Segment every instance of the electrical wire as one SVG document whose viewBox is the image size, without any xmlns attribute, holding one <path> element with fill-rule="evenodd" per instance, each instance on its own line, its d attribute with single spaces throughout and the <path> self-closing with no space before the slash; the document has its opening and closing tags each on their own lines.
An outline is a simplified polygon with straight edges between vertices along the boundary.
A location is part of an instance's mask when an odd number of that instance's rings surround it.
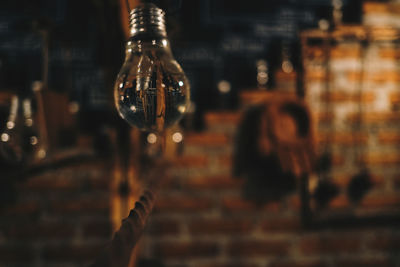
<svg viewBox="0 0 400 267">
<path fill-rule="evenodd" d="M 131 11 L 130 3 L 129 5 L 129 0 L 126 0 L 126 5 L 128 13 L 129 15 Z"/>
<path fill-rule="evenodd" d="M 171 14 L 177 13 L 180 9 L 182 5 L 182 0 L 174 0 L 170 1 L 167 1 L 167 7 L 162 8 L 167 11 Z M 142 0 L 141 1 L 142 3 L 147 2 L 154 3 L 159 6 L 160 6 L 162 1 L 161 1 Z M 132 10 L 128 0 L 125 1 L 128 13 L 129 15 Z M 165 0 L 163 3 L 165 4 Z"/>
</svg>

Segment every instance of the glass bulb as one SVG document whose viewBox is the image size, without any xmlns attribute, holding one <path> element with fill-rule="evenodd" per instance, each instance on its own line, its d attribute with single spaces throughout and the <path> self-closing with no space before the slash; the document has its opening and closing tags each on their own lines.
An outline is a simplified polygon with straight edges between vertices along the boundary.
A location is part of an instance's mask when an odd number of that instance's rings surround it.
<svg viewBox="0 0 400 267">
<path fill-rule="evenodd" d="M 44 158 L 46 154 L 44 149 L 42 145 L 41 139 L 39 138 L 39 134 L 33 119 L 32 108 L 32 103 L 31 99 L 27 98 L 22 101 L 24 120 L 24 125 L 22 131 L 22 144 L 24 152 L 29 160 L 34 161 L 39 160 Z"/>
<path fill-rule="evenodd" d="M 17 120 L 18 118 L 18 113 L 20 102 L 18 96 L 14 95 L 11 100 L 10 113 L 5 127 L 0 134 L 0 157 L 7 162 L 14 164 L 18 164 L 23 161 L 24 153 L 20 140 L 20 126 Z"/>
<path fill-rule="evenodd" d="M 165 27 L 164 12 L 153 4 L 145 3 L 132 10 L 130 16 L 131 26 L 131 36 L 126 45 L 126 52 L 125 61 L 117 77 L 114 88 L 114 95 L 116 107 L 121 117 L 133 126 L 143 130 L 160 132 L 178 122 L 187 110 L 190 102 L 190 85 L 181 67 L 173 57 L 166 34 Z"/>
<path fill-rule="evenodd" d="M 13 96 L 11 100 L 10 113 L 5 127 L 0 134 L 0 157 L 6 161 L 15 164 L 35 162 L 42 159 L 46 156 L 46 152 L 43 147 L 42 142 L 35 125 L 32 107 L 32 101 L 29 97 L 21 100 L 18 96 Z M 22 108 L 22 116 L 19 115 Z"/>
</svg>

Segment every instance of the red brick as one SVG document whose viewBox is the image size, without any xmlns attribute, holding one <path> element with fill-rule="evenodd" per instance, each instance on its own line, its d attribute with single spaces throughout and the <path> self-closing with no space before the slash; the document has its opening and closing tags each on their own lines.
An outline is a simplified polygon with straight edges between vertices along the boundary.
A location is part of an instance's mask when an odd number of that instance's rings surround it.
<svg viewBox="0 0 400 267">
<path fill-rule="evenodd" d="M 183 260 L 181 259 L 202 258 L 213 258 L 218 255 L 219 249 L 216 243 L 212 242 L 197 242 L 193 243 L 185 242 L 163 242 L 156 245 L 154 249 L 157 256 L 164 259 L 176 259 Z"/>
<path fill-rule="evenodd" d="M 378 40 L 386 40 L 394 41 L 397 39 L 398 33 L 396 27 L 387 27 L 381 26 L 379 27 L 372 27 L 371 34 L 373 39 Z M 390 15 L 396 15 L 400 13 L 400 5 L 397 3 L 386 3 L 389 7 L 390 13 Z M 393 19 L 390 20 L 393 21 Z"/>
<path fill-rule="evenodd" d="M 336 185 L 342 188 L 346 188 L 351 180 L 352 176 L 350 176 L 346 174 L 347 175 L 336 175 L 331 177 L 331 181 Z"/>
<path fill-rule="evenodd" d="M 350 81 L 354 81 L 352 82 L 356 81 L 356 82 L 360 81 L 361 77 L 361 72 L 359 71 L 348 71 L 347 74 L 347 79 Z M 365 80 L 365 77 L 364 78 Z"/>
<path fill-rule="evenodd" d="M 377 153 L 371 153 L 367 155 L 365 155 L 358 159 L 358 160 L 363 162 L 369 165 L 377 165 L 388 166 L 393 165 L 394 167 L 398 164 L 400 164 L 400 153 L 379 153 L 375 152 Z"/>
<path fill-rule="evenodd" d="M 332 157 L 332 165 L 335 166 L 340 166 L 344 164 L 345 163 L 345 159 L 344 159 L 343 155 L 337 154 L 333 154 Z"/>
<path fill-rule="evenodd" d="M 393 265 L 389 260 L 385 259 L 360 259 L 356 260 L 352 259 L 350 260 L 340 260 L 336 261 L 335 266 L 346 267 L 393 267 Z"/>
<path fill-rule="evenodd" d="M 15 224 L 10 225 L 5 233 L 5 236 L 10 239 L 25 240 L 33 240 L 56 239 L 69 239 L 73 238 L 75 231 L 74 225 L 69 224 L 60 222 L 56 223 L 50 223 L 50 222 L 35 224 L 31 222 L 27 222 L 23 223 L 20 222 Z"/>
<path fill-rule="evenodd" d="M 175 166 L 180 167 L 206 167 L 208 163 L 208 160 L 206 156 L 204 155 L 197 155 L 195 156 L 182 156 L 177 158 L 172 162 Z"/>
<path fill-rule="evenodd" d="M 112 234 L 112 227 L 111 222 L 92 221 L 90 222 L 85 222 L 83 226 L 83 236 L 85 237 L 98 238 L 110 238 Z"/>
<path fill-rule="evenodd" d="M 392 179 L 394 187 L 394 189 L 399 189 L 400 187 L 400 178 L 399 174 L 396 174 Z"/>
<path fill-rule="evenodd" d="M 364 123 L 382 123 L 395 122 L 399 122 L 400 120 L 400 113 L 396 112 L 371 112 L 363 114 L 362 118 L 361 118 Z M 360 118 L 359 114 L 348 114 L 347 118 L 349 122 L 354 123 L 359 122 Z"/>
<path fill-rule="evenodd" d="M 387 132 L 383 132 L 383 131 L 378 134 L 378 139 L 379 143 L 384 144 L 391 144 L 395 145 L 396 144 L 400 144 L 400 135 L 399 133 Z"/>
<path fill-rule="evenodd" d="M 73 164 L 69 165 L 66 167 L 68 170 L 77 171 L 88 173 L 90 174 L 92 170 L 104 169 L 106 171 L 110 171 L 109 167 L 112 166 L 112 162 L 108 159 L 100 159 L 95 159 L 85 160 L 74 162 Z M 88 152 L 89 154 L 93 152 Z M 91 149 L 87 150 L 90 151 L 90 150 Z"/>
<path fill-rule="evenodd" d="M 208 235 L 229 234 L 239 234 L 248 233 L 251 229 L 251 225 L 250 221 L 241 220 L 225 219 L 213 219 L 211 220 L 203 220 L 191 222 L 189 225 L 189 230 L 192 235 Z"/>
<path fill-rule="evenodd" d="M 396 104 L 400 103 L 400 92 L 393 92 L 395 93 L 390 93 L 389 95 L 389 99 L 391 104 Z"/>
<path fill-rule="evenodd" d="M 73 198 L 69 200 L 58 201 L 51 203 L 51 208 L 52 212 L 57 213 L 91 213 L 102 212 L 100 213 L 108 212 L 110 208 L 110 203 L 108 199 L 100 198 L 92 196 L 87 196 L 89 197 Z"/>
<path fill-rule="evenodd" d="M 152 235 L 157 236 L 178 235 L 179 233 L 179 226 L 177 221 L 167 219 L 165 220 L 155 221 L 151 221 L 147 229 L 149 229 L 147 231 Z"/>
<path fill-rule="evenodd" d="M 221 189 L 225 189 L 238 188 L 242 186 L 244 181 L 245 180 L 235 178 L 228 176 L 215 176 L 213 177 L 201 177 L 191 178 L 185 179 L 184 184 L 187 187 L 193 189 L 215 189 L 213 190 Z"/>
<path fill-rule="evenodd" d="M 288 204 L 290 209 L 297 211 L 300 209 L 302 204 L 301 205 L 301 200 L 299 195 L 297 194 L 293 195 L 288 197 Z"/>
<path fill-rule="evenodd" d="M 7 266 L 9 265 L 8 264 L 17 263 L 24 263 L 29 264 L 30 262 L 31 264 L 34 259 L 35 252 L 33 247 L 25 246 L 8 246 L 4 245 L 0 247 L 0 265 L 3 266 Z M 6 264 L 8 265 L 4 265 L 2 264 Z"/>
<path fill-rule="evenodd" d="M 210 200 L 205 198 L 192 197 L 188 196 L 181 196 L 177 197 L 160 197 L 157 201 L 154 208 L 156 211 L 169 212 L 197 212 L 207 210 L 211 208 L 212 204 Z"/>
<path fill-rule="evenodd" d="M 204 264 L 196 265 L 196 267 L 258 267 L 258 265 L 246 263 L 221 263 L 219 264 L 213 263 L 211 264 Z"/>
<path fill-rule="evenodd" d="M 329 204 L 329 207 L 333 209 L 339 209 L 349 207 L 349 199 L 344 195 L 339 195 L 331 200 Z"/>
<path fill-rule="evenodd" d="M 97 179 L 91 178 L 93 179 L 88 179 L 88 183 L 91 189 L 108 190 L 110 189 L 110 181 L 109 177 L 112 175 L 108 175 L 105 177 L 103 177 L 99 179 Z"/>
<path fill-rule="evenodd" d="M 328 93 L 322 93 L 320 97 L 321 101 L 324 102 L 335 103 L 350 102 L 354 102 L 369 103 L 373 102 L 375 99 L 375 93 L 373 92 L 366 92 L 361 95 L 355 94 L 356 93 L 340 92 L 332 92 Z"/>
<path fill-rule="evenodd" d="M 344 157 L 345 155 L 337 153 L 334 153 L 330 155 L 331 157 L 331 164 L 333 167 L 337 167 L 343 165 L 345 163 L 345 159 Z"/>
<path fill-rule="evenodd" d="M 389 235 L 383 234 L 385 235 L 381 235 L 377 236 L 366 245 L 372 250 L 379 251 L 387 252 L 392 251 L 396 251 L 400 254 L 400 236 L 393 235 Z"/>
<path fill-rule="evenodd" d="M 271 91 L 255 89 L 256 90 L 244 90 L 240 92 L 240 96 L 241 104 L 244 105 L 253 105 L 262 103 L 267 101 L 271 101 L 271 100 L 276 98 L 277 96 L 277 92 L 271 92 Z M 282 96 L 285 96 L 287 94 L 282 93 Z"/>
<path fill-rule="evenodd" d="M 287 73 L 282 70 L 278 70 L 277 72 L 276 70 L 275 76 L 277 81 L 281 81 L 285 82 L 290 81 L 295 82 L 297 77 L 297 76 L 296 72 Z M 274 93 L 276 93 L 275 91 Z"/>
<path fill-rule="evenodd" d="M 40 211 L 40 208 L 37 202 L 35 201 L 31 201 L 29 202 L 24 202 L 16 203 L 12 205 L 5 208 L 2 212 L 5 215 L 24 215 L 22 216 L 31 215 L 37 213 Z"/>
<path fill-rule="evenodd" d="M 228 251 L 229 255 L 233 256 L 250 257 L 263 256 L 263 257 L 271 255 L 274 256 L 282 256 L 288 254 L 290 246 L 289 242 L 277 240 L 278 241 L 235 241 L 228 245 Z"/>
<path fill-rule="evenodd" d="M 299 244 L 299 248 L 301 252 L 306 255 L 334 254 L 333 255 L 340 253 L 355 253 L 360 250 L 361 246 L 361 242 L 359 239 L 350 237 L 342 236 L 333 236 L 331 237 L 306 237 L 301 240 Z"/>
<path fill-rule="evenodd" d="M 218 160 L 218 164 L 221 166 L 227 167 L 231 167 L 233 163 L 233 160 L 232 155 L 228 155 L 226 156 L 219 156 L 217 160 Z"/>
<path fill-rule="evenodd" d="M 397 176 L 393 178 L 393 183 L 395 187 L 395 189 L 400 189 L 400 177 L 398 174 Z"/>
<path fill-rule="evenodd" d="M 365 207 L 372 208 L 387 207 L 392 206 L 390 207 L 397 206 L 395 207 L 400 206 L 400 196 L 398 195 L 389 195 L 385 194 L 387 195 L 373 196 L 368 196 L 363 199 L 361 203 L 362 206 Z"/>
<path fill-rule="evenodd" d="M 308 69 L 305 73 L 305 80 L 308 82 L 325 82 L 327 79 L 327 75 L 325 70 Z M 332 80 L 334 75 L 330 74 L 329 77 L 330 80 Z"/>
<path fill-rule="evenodd" d="M 258 210 L 268 211 L 272 212 L 276 212 L 280 211 L 282 207 L 280 202 L 273 202 L 265 204 L 260 206 L 249 200 L 245 200 L 241 198 L 227 197 L 222 200 L 222 202 L 223 208 L 227 210 L 235 212 L 236 211 L 250 211 L 254 212 Z"/>
<path fill-rule="evenodd" d="M 362 144 L 366 144 L 368 141 L 368 135 L 365 133 L 342 133 L 344 132 L 338 133 L 324 133 L 320 132 L 317 136 L 317 141 L 320 143 L 325 143 L 329 142 L 330 143 L 343 145 Z"/>
<path fill-rule="evenodd" d="M 388 59 L 400 59 L 400 51 L 398 51 L 398 49 L 387 47 L 385 48 L 383 47 L 379 49 L 379 55 L 381 58 Z"/>
<path fill-rule="evenodd" d="M 261 227 L 264 232 L 292 232 L 299 231 L 301 228 L 300 221 L 298 217 L 294 217 L 296 218 L 273 218 L 266 220 L 261 223 Z"/>
<path fill-rule="evenodd" d="M 329 203 L 329 208 L 332 209 L 340 209 L 345 208 L 349 206 L 349 201 L 345 195 L 339 195 L 331 200 Z M 289 205 L 292 209 L 297 211 L 300 210 L 301 206 L 301 201 L 299 196 L 294 196 L 288 199 L 290 200 L 288 201 Z M 316 203 L 312 200 L 311 204 L 313 205 Z"/>
<path fill-rule="evenodd" d="M 360 57 L 360 49 L 354 46 L 336 46 L 330 50 L 330 57 L 334 59 L 353 58 L 358 60 Z"/>
<path fill-rule="evenodd" d="M 42 256 L 44 260 L 49 261 L 93 261 L 97 256 L 101 254 L 104 247 L 104 245 L 85 245 L 87 246 L 81 245 L 68 245 L 58 246 L 54 245 L 52 246 L 48 246 L 43 249 Z"/>
<path fill-rule="evenodd" d="M 58 177 L 55 173 L 54 176 L 46 175 L 38 176 L 29 178 L 26 182 L 20 185 L 21 190 L 22 189 L 26 189 L 38 191 L 46 191 L 61 190 L 65 190 L 65 191 L 77 189 L 79 185 L 77 180 L 69 179 L 65 179 L 62 177 Z"/>
<path fill-rule="evenodd" d="M 317 120 L 318 122 L 323 123 L 329 123 L 333 121 L 334 117 L 334 116 L 333 112 L 318 112 L 320 113 L 316 114 Z"/>
<path fill-rule="evenodd" d="M 391 9 L 392 5 L 390 5 L 387 3 L 383 3 L 371 1 L 365 1 L 363 4 L 363 13 L 366 14 L 372 13 L 373 14 L 385 14 L 387 15 L 391 13 Z"/>
<path fill-rule="evenodd" d="M 193 133 L 185 136 L 184 143 L 185 141 L 185 145 L 190 145 L 211 146 L 224 146 L 229 144 L 230 140 L 227 136 L 223 134 L 213 133 L 207 133 L 193 134 Z"/>
<path fill-rule="evenodd" d="M 65 192 L 81 190 L 91 190 L 95 189 L 106 190 L 109 188 L 110 182 L 109 176 L 99 177 L 89 173 L 88 170 L 84 170 L 84 172 L 88 172 L 88 175 L 83 177 L 66 177 L 66 174 L 61 172 L 51 172 L 44 175 L 37 176 L 31 177 L 26 181 L 18 185 L 20 189 L 30 191 L 30 192 L 35 191 L 44 192 L 53 191 L 61 191 Z M 82 172 L 82 169 L 77 169 L 77 172 Z M 73 172 L 68 172 L 69 175 Z"/>
<path fill-rule="evenodd" d="M 323 262 L 319 260 L 297 260 L 299 261 L 291 260 L 277 260 L 279 261 L 275 261 L 269 264 L 268 267 L 325 267 L 329 266 L 328 264 Z M 337 266 L 342 266 L 340 265 L 339 265 Z"/>
<path fill-rule="evenodd" d="M 383 72 L 368 73 L 363 76 L 364 81 L 369 81 L 377 83 L 395 82 L 399 82 L 400 80 L 400 75 L 398 72 L 394 71 L 381 71 Z M 361 73 L 356 71 L 352 72 L 348 72 L 347 78 L 351 81 L 359 81 L 361 77 Z"/>
<path fill-rule="evenodd" d="M 334 176 L 331 178 L 333 183 L 337 185 L 342 188 L 346 188 L 349 184 L 353 176 L 347 175 L 340 176 L 338 175 L 336 176 Z M 375 175 L 377 174 L 373 174 L 371 175 L 370 176 L 371 181 L 375 186 L 380 185 L 381 185 L 384 183 L 385 179 L 383 176 Z"/>
<path fill-rule="evenodd" d="M 204 115 L 204 118 L 207 126 L 209 126 L 225 124 L 237 125 L 239 123 L 241 115 L 239 113 L 235 112 L 209 112 Z"/>
<path fill-rule="evenodd" d="M 305 49 L 305 53 L 307 59 L 309 57 L 314 58 L 323 58 L 324 56 L 324 50 L 319 46 L 306 46 Z"/>
</svg>

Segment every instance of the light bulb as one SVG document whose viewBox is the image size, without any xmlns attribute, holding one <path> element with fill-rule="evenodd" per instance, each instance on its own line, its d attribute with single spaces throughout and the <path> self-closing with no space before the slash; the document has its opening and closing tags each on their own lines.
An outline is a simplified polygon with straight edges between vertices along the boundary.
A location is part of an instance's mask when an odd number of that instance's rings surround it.
<svg viewBox="0 0 400 267">
<path fill-rule="evenodd" d="M 20 102 L 18 96 L 14 95 L 11 100 L 10 113 L 6 125 L 5 129 L 3 129 L 0 135 L 0 157 L 8 162 L 15 164 L 21 163 L 23 160 L 24 152 L 20 142 L 20 132 L 18 123 L 17 118 L 18 120 L 18 113 Z"/>
<path fill-rule="evenodd" d="M 269 78 L 268 71 L 268 65 L 266 61 L 264 60 L 259 60 L 256 62 L 257 68 L 257 77 L 258 87 L 263 88 L 267 85 Z"/>
<path fill-rule="evenodd" d="M 183 136 L 181 132 L 178 131 L 176 132 L 172 135 L 172 138 L 173 142 L 178 143 L 182 142 L 183 140 Z"/>
<path fill-rule="evenodd" d="M 126 52 L 125 61 L 117 77 L 114 87 L 114 95 L 116 107 L 120 116 L 130 124 L 144 130 L 156 132 L 160 132 L 178 122 L 187 110 L 190 102 L 190 85 L 181 67 L 174 58 L 171 51 L 167 37 L 165 26 L 164 12 L 153 4 L 145 3 L 130 11 L 130 29 L 131 35 L 126 45 Z"/>
<path fill-rule="evenodd" d="M 29 98 L 25 98 L 21 100 L 18 96 L 14 95 L 11 100 L 10 111 L 5 127 L 0 134 L 0 158 L 1 158 L 11 163 L 18 164 L 28 164 L 42 159 L 46 156 L 46 152 L 43 147 L 43 143 L 37 130 L 33 114 L 32 105 L 32 100 Z M 21 114 L 21 108 L 22 110 L 22 117 Z"/>
<path fill-rule="evenodd" d="M 22 101 L 24 120 L 24 125 L 22 131 L 22 143 L 24 152 L 29 159 L 34 161 L 37 160 L 42 159 L 46 156 L 43 153 L 44 150 L 42 146 L 41 141 L 39 138 L 38 132 L 34 123 L 32 111 L 32 103 L 31 99 L 27 98 Z"/>
</svg>

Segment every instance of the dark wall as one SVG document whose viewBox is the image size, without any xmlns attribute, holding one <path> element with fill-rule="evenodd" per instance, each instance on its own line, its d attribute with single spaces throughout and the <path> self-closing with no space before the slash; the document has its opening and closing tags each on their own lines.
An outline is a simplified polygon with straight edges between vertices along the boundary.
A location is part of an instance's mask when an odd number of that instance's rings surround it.
<svg viewBox="0 0 400 267">
<path fill-rule="evenodd" d="M 235 106 L 235 92 L 256 85 L 255 63 L 256 59 L 267 59 L 271 70 L 278 67 L 283 43 L 289 49 L 293 62 L 297 62 L 298 31 L 307 28 L 316 27 L 321 18 L 330 19 L 331 9 L 331 0 L 272 0 L 268 1 L 256 0 L 238 1 L 216 0 L 159 0 L 154 2 L 166 10 L 168 17 L 168 30 L 176 58 L 183 66 L 191 82 L 193 89 L 192 96 L 199 109 L 212 109 L 220 106 L 220 98 L 215 86 L 220 79 L 228 80 L 232 85 L 232 97 L 228 106 Z M 93 0 L 45 0 L 23 1 L 6 0 L 0 2 L 0 37 L 1 79 L 0 90 L 11 89 L 27 92 L 32 81 L 41 79 L 43 38 L 43 31 L 47 32 L 49 37 L 49 86 L 52 90 L 66 91 L 83 106 L 91 110 L 108 108 L 109 96 L 112 89 L 112 81 L 121 63 L 124 44 L 119 23 L 118 0 L 97 1 Z M 345 21 L 355 22 L 360 20 L 360 1 L 344 0 Z"/>
</svg>

